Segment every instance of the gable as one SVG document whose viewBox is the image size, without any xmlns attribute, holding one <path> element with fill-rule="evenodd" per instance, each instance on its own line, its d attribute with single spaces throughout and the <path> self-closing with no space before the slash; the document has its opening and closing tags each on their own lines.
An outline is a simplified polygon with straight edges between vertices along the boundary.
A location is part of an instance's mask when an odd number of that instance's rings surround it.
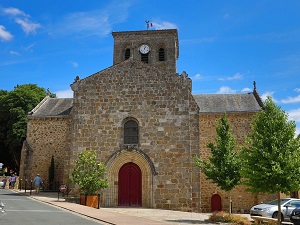
<svg viewBox="0 0 300 225">
<path fill-rule="evenodd" d="M 93 91 L 91 90 L 99 87 L 107 89 L 119 88 L 124 87 L 129 88 L 138 84 L 145 89 L 147 85 L 145 84 L 150 84 L 166 82 L 167 83 L 172 83 L 174 84 L 179 82 L 184 83 L 188 83 L 188 86 L 190 86 L 190 79 L 180 75 L 167 68 L 149 65 L 149 64 L 138 61 L 131 59 L 129 59 L 120 63 L 107 68 L 82 79 L 77 79 L 71 86 L 72 90 L 77 94 L 79 90 L 84 91 Z M 78 95 L 74 94 L 75 98 Z"/>
</svg>

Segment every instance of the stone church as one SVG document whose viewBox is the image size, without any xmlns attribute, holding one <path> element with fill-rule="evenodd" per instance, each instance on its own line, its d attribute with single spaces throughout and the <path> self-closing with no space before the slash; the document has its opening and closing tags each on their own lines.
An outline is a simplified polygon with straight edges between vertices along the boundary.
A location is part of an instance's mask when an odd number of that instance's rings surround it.
<svg viewBox="0 0 300 225">
<path fill-rule="evenodd" d="M 186 72 L 177 73 L 176 64 L 180 52 L 177 29 L 153 30 L 116 32 L 112 33 L 114 40 L 113 65 L 103 70 L 84 78 L 77 77 L 71 86 L 74 93 L 72 98 L 53 98 L 47 97 L 28 114 L 27 136 L 22 149 L 20 176 L 31 180 L 38 172 L 46 181 L 52 155 L 55 162 L 55 180 L 60 183 L 68 184 L 71 190 L 70 194 L 76 193 L 71 178 L 74 163 L 80 152 L 87 150 L 97 150 L 99 161 L 106 163 L 109 186 L 101 195 L 101 207 L 116 207 L 120 206 L 168 209 L 187 211 L 204 212 L 229 209 L 229 196 L 205 177 L 194 164 L 194 156 L 208 157 L 210 153 L 206 143 L 215 141 L 215 124 L 222 114 L 227 113 L 237 144 L 242 144 L 246 135 L 250 130 L 250 122 L 254 114 L 261 110 L 262 103 L 255 86 L 253 92 L 242 94 L 192 94 L 192 81 Z M 269 195 L 256 195 L 246 192 L 244 186 L 238 186 L 232 192 L 233 212 L 247 212 L 255 203 L 274 197 Z"/>
</svg>

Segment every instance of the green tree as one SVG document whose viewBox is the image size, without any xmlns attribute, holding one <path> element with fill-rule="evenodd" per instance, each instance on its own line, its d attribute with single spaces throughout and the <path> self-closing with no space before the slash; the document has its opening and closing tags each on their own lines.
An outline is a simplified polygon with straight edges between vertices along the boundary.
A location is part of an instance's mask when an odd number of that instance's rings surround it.
<svg viewBox="0 0 300 225">
<path fill-rule="evenodd" d="M 229 212 L 231 213 L 231 198 L 230 191 L 240 182 L 241 176 L 240 172 L 241 166 L 240 158 L 235 150 L 236 142 L 232 134 L 229 122 L 225 113 L 219 120 L 216 126 L 216 132 L 217 134 L 215 138 L 216 146 L 211 142 L 207 145 L 211 151 L 211 155 L 208 160 L 204 160 L 197 157 L 195 158 L 195 162 L 196 166 L 200 168 L 207 177 L 207 179 L 213 180 L 211 181 L 217 184 L 221 189 L 225 191 L 229 191 L 230 201 L 230 208 Z"/>
<path fill-rule="evenodd" d="M 97 162 L 97 154 L 95 150 L 90 150 L 88 151 L 84 151 L 79 154 L 78 158 L 75 162 L 75 166 L 73 171 L 72 173 L 73 181 L 77 184 L 78 184 L 81 190 L 84 194 L 91 195 L 97 194 L 99 193 L 101 189 L 108 187 L 108 182 L 106 178 L 104 178 L 106 171 L 106 166 L 101 162 Z"/>
<path fill-rule="evenodd" d="M 278 199 L 278 224 L 280 224 L 281 210 L 279 202 L 280 198 L 280 192 L 288 194 L 292 191 L 298 191 L 300 188 L 300 140 L 299 136 L 295 138 L 296 125 L 294 121 L 288 121 L 288 115 L 275 104 L 269 96 L 264 104 L 264 109 L 258 113 L 257 113 L 252 122 L 252 129 L 247 139 L 246 145 L 244 146 L 241 154 L 243 161 L 242 176 L 244 179 L 243 183 L 248 186 L 248 190 L 255 193 L 277 193 Z"/>
<path fill-rule="evenodd" d="M 28 112 L 32 110 L 47 94 L 45 89 L 41 88 L 34 84 L 27 84 L 23 85 L 17 85 L 13 90 L 9 92 L 4 90 L 0 90 L 0 157 L 6 167 L 9 167 L 17 172 L 19 170 L 20 158 L 20 154 L 23 142 L 26 138 L 27 118 Z M 52 98 L 56 95 L 51 94 Z"/>
</svg>

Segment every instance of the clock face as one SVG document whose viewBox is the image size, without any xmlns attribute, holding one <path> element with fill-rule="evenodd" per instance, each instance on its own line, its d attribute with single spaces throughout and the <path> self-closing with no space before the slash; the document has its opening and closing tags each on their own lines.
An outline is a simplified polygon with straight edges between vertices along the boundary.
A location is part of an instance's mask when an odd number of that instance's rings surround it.
<svg viewBox="0 0 300 225">
<path fill-rule="evenodd" d="M 149 46 L 145 44 L 144 44 L 140 46 L 139 51 L 143 54 L 147 54 L 150 50 Z"/>
</svg>

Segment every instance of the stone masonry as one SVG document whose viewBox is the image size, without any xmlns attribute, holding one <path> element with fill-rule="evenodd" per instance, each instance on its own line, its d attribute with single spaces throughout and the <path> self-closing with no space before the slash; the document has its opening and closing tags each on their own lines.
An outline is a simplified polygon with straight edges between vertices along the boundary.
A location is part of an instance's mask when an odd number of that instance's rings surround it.
<svg viewBox="0 0 300 225">
<path fill-rule="evenodd" d="M 68 138 L 70 127 L 70 117 L 53 117 L 49 118 L 29 117 L 27 128 L 27 138 L 23 145 L 23 149 L 21 157 L 21 166 L 20 173 L 20 177 L 28 180 L 28 182 L 32 180 L 39 173 L 47 184 L 48 178 L 48 172 L 50 165 L 52 156 L 54 156 L 55 170 L 54 169 L 55 177 L 55 182 L 62 183 L 63 181 L 64 161 L 67 150 L 69 143 Z"/>
<path fill-rule="evenodd" d="M 134 163 L 141 171 L 141 207 L 201 212 L 211 212 L 213 205 L 212 196 L 219 195 L 223 210 L 229 210 L 229 195 L 207 179 L 194 164 L 194 156 L 209 157 L 210 151 L 207 147 L 207 142 L 215 142 L 215 123 L 225 111 L 228 116 L 237 144 L 241 145 L 249 132 L 251 119 L 261 108 L 261 102 L 255 87 L 253 93 L 228 95 L 192 95 L 192 80 L 186 72 L 176 73 L 176 62 L 179 55 L 179 47 L 177 30 L 148 31 L 113 32 L 114 42 L 114 58 L 112 66 L 82 79 L 77 76 L 71 87 L 74 93 L 72 99 L 54 99 L 47 97 L 28 115 L 27 137 L 22 150 L 20 178 L 32 179 L 39 172 L 43 178 L 47 177 L 52 155 L 55 161 L 55 176 L 56 182 L 67 184 L 70 189 L 70 195 L 77 195 L 79 192 L 76 185 L 72 183 L 71 176 L 78 154 L 86 150 L 96 150 L 98 160 L 106 164 L 109 187 L 101 192 L 101 207 L 118 207 L 123 194 L 119 183 L 121 167 L 129 163 Z M 251 206 L 262 200 L 269 200 L 273 195 L 254 195 L 245 191 L 245 187 L 239 185 L 231 193 L 234 212 L 248 212 Z M 125 144 L 125 124 L 129 121 L 134 121 L 138 128 L 138 142 L 134 144 Z M 151 48 L 147 55 L 140 52 L 139 47 L 145 43 Z M 146 57 L 148 61 L 141 61 Z"/>
<path fill-rule="evenodd" d="M 70 173 L 72 169 L 72 164 L 80 152 L 87 149 L 96 149 L 99 153 L 99 160 L 107 162 L 110 158 L 108 170 L 119 171 L 111 167 L 121 154 L 134 156 L 135 160 L 123 156 L 120 165 L 131 160 L 135 162 L 142 159 L 144 153 L 149 159 L 148 168 L 153 167 L 152 175 L 148 181 L 144 180 L 143 196 L 145 207 L 174 208 L 185 210 L 191 208 L 191 189 L 199 190 L 199 183 L 190 181 L 196 181 L 196 174 L 192 174 L 193 162 L 193 156 L 197 154 L 198 148 L 198 128 L 189 126 L 198 121 L 196 104 L 191 96 L 191 85 L 190 80 L 181 75 L 171 73 L 167 70 L 159 70 L 140 62 L 125 61 L 113 67 L 73 84 L 72 87 L 74 91 L 73 118 L 71 133 L 71 148 Z M 140 125 L 140 143 L 132 150 L 123 145 L 122 129 L 124 122 L 129 118 L 134 118 Z M 111 174 L 113 178 L 111 186 L 104 192 L 111 198 L 106 200 L 106 204 L 111 203 L 107 206 L 117 206 L 116 195 L 118 182 L 116 174 Z M 117 152 L 118 156 L 111 158 Z"/>
</svg>

